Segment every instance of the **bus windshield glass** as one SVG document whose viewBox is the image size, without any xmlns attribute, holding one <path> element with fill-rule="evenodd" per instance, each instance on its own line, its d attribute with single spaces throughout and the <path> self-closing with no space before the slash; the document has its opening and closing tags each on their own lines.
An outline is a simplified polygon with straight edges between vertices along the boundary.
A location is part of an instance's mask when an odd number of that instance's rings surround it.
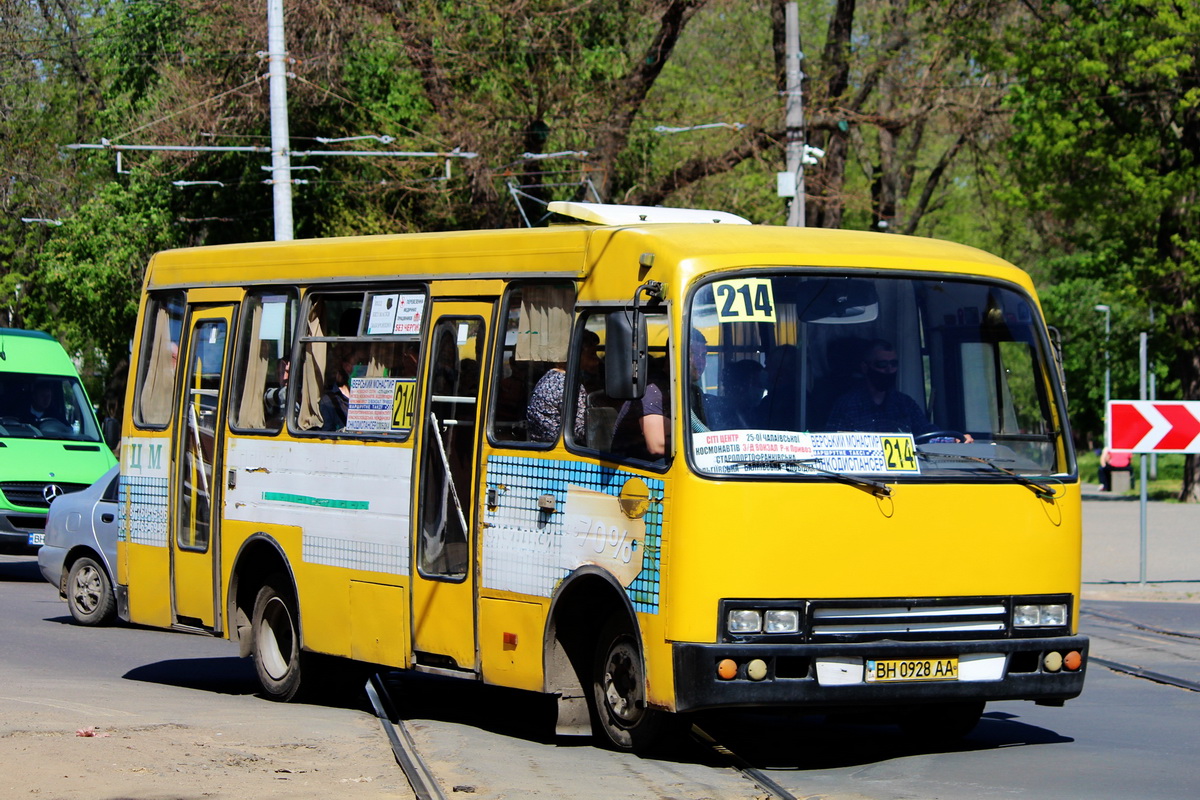
<svg viewBox="0 0 1200 800">
<path fill-rule="evenodd" d="M 101 438 L 81 384 L 72 376 L 61 376 L 25 373 L 0 373 L 0 437 L 100 442 Z"/>
<path fill-rule="evenodd" d="M 807 273 L 747 272 L 711 280 L 694 291 L 689 311 L 692 391 L 688 393 L 691 462 L 700 473 L 731 475 L 862 475 L 1014 478 L 1062 475 L 1074 471 L 1053 361 L 1034 302 L 1014 285 L 984 280 L 931 278 L 913 275 L 852 277 Z"/>
</svg>

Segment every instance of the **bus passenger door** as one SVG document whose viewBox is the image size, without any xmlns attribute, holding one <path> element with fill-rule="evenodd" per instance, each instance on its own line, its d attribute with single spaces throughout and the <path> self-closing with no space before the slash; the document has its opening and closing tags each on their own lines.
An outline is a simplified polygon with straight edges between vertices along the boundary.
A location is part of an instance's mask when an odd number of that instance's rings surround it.
<svg viewBox="0 0 1200 800">
<path fill-rule="evenodd" d="M 482 422 L 480 377 L 486 351 L 486 325 L 492 314 L 492 304 L 475 302 L 445 302 L 434 306 L 425 399 L 419 446 L 420 459 L 416 516 L 416 540 L 412 598 L 412 624 L 413 648 L 418 664 L 473 671 L 477 666 L 475 599 L 476 569 L 474 536 L 477 510 L 476 491 L 478 451 Z"/>
<path fill-rule="evenodd" d="M 172 615 L 175 624 L 220 630 L 219 597 L 219 536 L 222 465 L 220 432 L 224 415 L 221 404 L 228 335 L 232 325 L 233 306 L 218 306 L 192 309 L 183 354 L 181 413 L 177 415 L 175 452 L 179 455 L 175 464 L 173 509 L 170 535 Z"/>
</svg>

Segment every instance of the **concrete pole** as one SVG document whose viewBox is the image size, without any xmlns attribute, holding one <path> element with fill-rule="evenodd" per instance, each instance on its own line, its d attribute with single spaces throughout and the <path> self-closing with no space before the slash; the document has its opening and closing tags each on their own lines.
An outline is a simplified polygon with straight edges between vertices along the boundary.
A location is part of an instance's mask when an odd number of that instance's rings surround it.
<svg viewBox="0 0 1200 800">
<path fill-rule="evenodd" d="M 787 171 L 795 177 L 795 195 L 789 208 L 788 226 L 805 227 L 804 147 L 805 141 L 802 90 L 803 74 L 801 68 L 803 54 L 800 48 L 800 37 L 797 2 L 788 2 L 785 6 L 786 82 Z"/>
<path fill-rule="evenodd" d="M 274 237 L 276 241 L 289 241 L 294 238 L 293 229 L 286 78 L 287 54 L 284 30 L 283 0 L 268 0 L 268 50 L 271 144 L 274 223 Z"/>
</svg>

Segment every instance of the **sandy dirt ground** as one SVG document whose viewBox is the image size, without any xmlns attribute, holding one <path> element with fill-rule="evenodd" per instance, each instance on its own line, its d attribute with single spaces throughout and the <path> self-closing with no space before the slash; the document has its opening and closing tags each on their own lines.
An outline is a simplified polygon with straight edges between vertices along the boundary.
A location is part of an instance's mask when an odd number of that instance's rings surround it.
<svg viewBox="0 0 1200 800">
<path fill-rule="evenodd" d="M 163 800 L 181 798 L 410 798 L 414 795 L 390 750 L 387 738 L 376 720 L 362 711 L 293 705 L 279 706 L 251 697 L 205 697 L 202 709 L 188 709 L 188 698 L 180 698 L 180 708 L 172 711 L 156 700 L 151 709 L 131 698 L 119 706 L 139 711 L 122 711 L 98 697 L 95 704 L 82 704 L 50 695 L 0 696 L 0 707 L 5 711 L 0 729 L 0 796 L 7 798 L 62 798 Z M 253 703 L 257 708 L 234 707 Z"/>
</svg>

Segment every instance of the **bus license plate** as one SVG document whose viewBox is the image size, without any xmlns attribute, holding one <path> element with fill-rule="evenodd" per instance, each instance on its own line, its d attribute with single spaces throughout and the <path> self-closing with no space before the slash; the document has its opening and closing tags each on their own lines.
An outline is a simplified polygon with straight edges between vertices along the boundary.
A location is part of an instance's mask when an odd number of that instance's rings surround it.
<svg viewBox="0 0 1200 800">
<path fill-rule="evenodd" d="M 898 682 L 919 681 L 958 680 L 958 657 L 949 658 L 911 659 L 866 660 L 866 682 Z"/>
<path fill-rule="evenodd" d="M 40 546 L 44 545 L 44 532 L 37 533 L 32 533 L 28 534 L 28 545 L 33 546 Z"/>
</svg>

